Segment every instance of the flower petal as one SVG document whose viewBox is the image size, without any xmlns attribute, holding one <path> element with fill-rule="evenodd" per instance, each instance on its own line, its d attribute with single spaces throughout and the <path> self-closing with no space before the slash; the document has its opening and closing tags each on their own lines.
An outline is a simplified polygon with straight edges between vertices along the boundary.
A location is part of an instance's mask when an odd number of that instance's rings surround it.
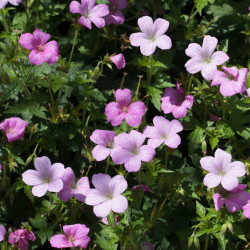
<svg viewBox="0 0 250 250">
<path fill-rule="evenodd" d="M 46 183 L 39 185 L 35 186 L 32 188 L 32 192 L 34 196 L 41 197 L 45 195 L 48 190 L 48 183 Z"/>
<path fill-rule="evenodd" d="M 196 43 L 191 43 L 187 46 L 189 47 L 185 50 L 186 55 L 192 58 L 198 58 L 202 60 L 203 60 L 202 53 L 202 49 L 200 45 Z"/>
<path fill-rule="evenodd" d="M 33 64 L 37 66 L 39 66 L 44 63 L 45 59 L 44 54 L 43 52 L 40 52 L 36 50 L 32 50 L 29 55 L 29 59 L 32 65 Z"/>
<path fill-rule="evenodd" d="M 153 26 L 153 32 L 156 38 L 157 38 L 163 35 L 167 30 L 169 26 L 169 22 L 166 20 L 161 18 L 157 18 L 154 23 Z"/>
<path fill-rule="evenodd" d="M 111 149 L 101 145 L 96 145 L 98 146 L 95 146 L 92 152 L 93 158 L 97 160 L 95 161 L 102 161 L 107 158 L 111 151 Z"/>
<path fill-rule="evenodd" d="M 76 13 L 81 14 L 83 13 L 83 11 L 82 7 L 80 3 L 76 1 L 73 1 L 71 2 L 69 8 L 70 6 L 70 12 L 76 14 Z"/>
<path fill-rule="evenodd" d="M 141 161 L 140 158 L 136 157 L 134 157 L 132 158 L 124 164 L 124 166 L 128 172 L 136 172 L 140 169 L 141 165 Z"/>
<path fill-rule="evenodd" d="M 131 92 L 130 90 L 125 88 L 126 89 L 120 89 L 116 90 L 115 95 L 117 102 L 120 106 L 120 107 L 124 107 L 125 105 L 125 107 L 129 106 L 131 99 Z"/>
<path fill-rule="evenodd" d="M 36 41 L 35 37 L 32 34 L 28 33 L 24 33 L 26 34 L 22 34 L 19 40 L 19 43 L 25 48 L 29 50 L 31 50 L 35 49 Z"/>
<path fill-rule="evenodd" d="M 240 177 L 245 175 L 246 173 L 245 166 L 242 162 L 238 161 L 235 161 L 227 165 L 226 166 L 226 170 L 225 168 L 226 174 L 228 174 L 236 177 Z"/>
<path fill-rule="evenodd" d="M 22 180 L 28 185 L 34 186 L 36 185 L 40 185 L 44 183 L 44 181 L 42 177 L 38 172 L 39 171 L 32 170 L 29 170 L 25 171 L 22 175 Z"/>
<path fill-rule="evenodd" d="M 220 65 L 224 63 L 229 60 L 229 56 L 224 52 L 220 51 L 218 51 L 214 53 L 213 54 L 211 58 L 211 61 L 216 65 Z"/>
<path fill-rule="evenodd" d="M 170 38 L 170 37 L 167 36 L 167 35 L 163 35 L 161 36 L 157 38 L 156 38 L 155 42 L 156 46 L 163 50 L 170 49 L 172 46 L 172 42 Z"/>
<path fill-rule="evenodd" d="M 6 228 L 5 230 L 4 226 L 0 225 L 0 242 L 4 240 L 4 237 L 6 233 Z"/>
<path fill-rule="evenodd" d="M 153 32 L 153 21 L 151 17 L 147 16 L 144 16 L 138 19 L 138 25 L 142 32 L 146 34 L 148 37 L 154 35 Z"/>
<path fill-rule="evenodd" d="M 153 42 L 149 40 L 147 43 L 145 43 L 141 44 L 140 49 L 141 53 L 146 56 L 148 56 L 154 54 L 154 53 L 156 49 L 156 42 Z"/>
<path fill-rule="evenodd" d="M 131 45 L 137 47 L 149 42 L 150 41 L 147 36 L 147 35 L 141 32 L 136 32 L 138 33 L 134 33 L 130 35 L 129 39 L 131 43 Z"/>
<path fill-rule="evenodd" d="M 117 196 L 112 199 L 112 210 L 117 213 L 121 213 L 125 212 L 125 211 L 128 207 L 128 201 L 124 196 L 120 195 Z"/>
<path fill-rule="evenodd" d="M 102 193 L 95 189 L 89 189 L 86 194 L 86 197 L 85 202 L 88 206 L 89 205 L 95 206 L 100 204 L 106 201 L 107 199 L 106 195 L 103 193 Z"/>
<path fill-rule="evenodd" d="M 179 135 L 177 134 L 173 134 L 175 135 L 170 135 L 166 138 L 168 139 L 163 142 L 170 148 L 177 148 L 181 143 L 181 139 Z"/>
<path fill-rule="evenodd" d="M 63 183 L 61 179 L 58 179 L 54 180 L 49 183 L 48 184 L 48 191 L 51 192 L 60 192 L 58 191 L 62 190 L 63 186 Z"/>
<path fill-rule="evenodd" d="M 222 180 L 222 176 L 214 174 L 215 173 L 211 173 L 207 174 L 204 178 L 204 185 L 210 187 L 208 188 L 213 188 L 218 186 L 221 182 Z"/>
<path fill-rule="evenodd" d="M 104 202 L 96 206 L 95 205 L 93 210 L 96 216 L 99 217 L 104 217 L 108 216 L 109 212 L 110 213 L 112 206 L 112 201 L 110 200 L 108 200 Z"/>
<path fill-rule="evenodd" d="M 112 192 L 113 196 L 115 196 L 119 195 L 125 191 L 127 189 L 128 185 L 127 181 L 125 179 L 122 175 L 116 175 L 116 176 L 112 178 L 109 184 L 110 191 Z"/>
<path fill-rule="evenodd" d="M 204 60 L 200 58 L 193 58 L 189 60 L 188 60 L 186 64 L 185 65 L 186 70 L 191 74 L 194 74 L 201 71 L 204 65 Z"/>
<path fill-rule="evenodd" d="M 237 177 L 227 174 L 226 175 L 222 177 L 221 184 L 223 187 L 225 189 L 229 191 L 230 191 L 237 187 L 238 185 L 238 181 Z"/>
<path fill-rule="evenodd" d="M 217 45 L 218 41 L 217 38 L 213 37 L 209 35 L 206 35 L 203 40 L 202 48 L 203 50 L 203 57 L 207 58 L 211 58 L 210 57 L 215 49 Z"/>
<path fill-rule="evenodd" d="M 112 159 L 115 165 L 116 164 L 123 164 L 128 161 L 132 157 L 132 153 L 130 151 L 122 149 L 116 149 L 118 150 L 114 150 L 112 154 Z"/>
<path fill-rule="evenodd" d="M 216 211 L 220 210 L 220 209 L 224 204 L 225 203 L 221 195 L 221 194 L 216 193 L 216 194 L 213 195 L 213 199 L 215 208 Z"/>
<path fill-rule="evenodd" d="M 109 184 L 111 180 L 111 177 L 109 175 L 105 174 L 104 174 L 98 173 L 100 174 L 94 174 L 92 178 L 92 183 L 97 190 L 101 193 L 105 193 L 104 194 L 108 192 L 109 190 Z"/>
<path fill-rule="evenodd" d="M 68 239 L 65 235 L 61 234 L 58 234 L 51 237 L 50 242 L 51 246 L 55 248 L 64 248 L 73 247 L 73 245 Z"/>
<path fill-rule="evenodd" d="M 141 161 L 148 162 L 152 161 L 156 153 L 154 148 L 153 148 L 148 145 L 144 145 L 140 147 L 139 151 L 137 156 L 140 157 Z"/>
<path fill-rule="evenodd" d="M 211 156 L 209 156 L 201 158 L 200 163 L 203 169 L 207 171 L 215 174 L 219 172 L 221 169 L 220 165 L 218 160 Z"/>
<path fill-rule="evenodd" d="M 90 19 L 83 16 L 82 15 L 78 21 L 78 23 L 88 28 L 88 29 L 92 29 L 92 24 Z"/>
<path fill-rule="evenodd" d="M 215 158 L 218 163 L 219 166 L 225 170 L 227 169 L 227 167 L 231 162 L 232 158 L 231 154 L 230 154 L 223 150 L 219 149 L 218 148 L 215 152 Z"/>
<path fill-rule="evenodd" d="M 217 69 L 216 64 L 215 64 L 212 62 L 208 63 L 207 63 L 203 65 L 202 70 L 201 72 L 203 77 L 207 80 L 212 80 Z"/>
</svg>

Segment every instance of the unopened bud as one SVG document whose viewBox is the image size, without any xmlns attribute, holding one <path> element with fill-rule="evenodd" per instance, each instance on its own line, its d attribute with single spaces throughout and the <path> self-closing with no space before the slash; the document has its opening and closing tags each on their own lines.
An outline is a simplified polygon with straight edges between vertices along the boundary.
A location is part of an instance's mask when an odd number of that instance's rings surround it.
<svg viewBox="0 0 250 250">
<path fill-rule="evenodd" d="M 221 233 L 223 236 L 226 232 L 228 226 L 226 225 L 228 224 L 223 224 L 221 229 Z"/>
<path fill-rule="evenodd" d="M 93 79 L 95 79 L 96 80 L 99 76 L 100 71 L 100 67 L 98 66 L 96 66 L 92 74 Z"/>
<path fill-rule="evenodd" d="M 198 238 L 194 238 L 194 244 L 197 249 L 200 249 L 200 243 Z"/>
<path fill-rule="evenodd" d="M 194 241 L 193 237 L 190 237 L 188 243 L 188 248 L 190 248 L 193 243 L 193 239 Z"/>
</svg>

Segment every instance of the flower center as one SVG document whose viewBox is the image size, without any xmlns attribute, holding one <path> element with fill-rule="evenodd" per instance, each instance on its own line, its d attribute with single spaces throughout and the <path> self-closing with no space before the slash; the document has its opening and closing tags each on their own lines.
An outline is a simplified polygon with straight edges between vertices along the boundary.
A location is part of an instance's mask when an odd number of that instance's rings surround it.
<svg viewBox="0 0 250 250">
<path fill-rule="evenodd" d="M 139 151 L 137 148 L 133 148 L 131 151 L 131 152 L 133 155 L 137 155 Z"/>
<path fill-rule="evenodd" d="M 153 43 L 156 39 L 156 37 L 152 35 L 152 36 L 149 37 L 149 38 Z"/>
<path fill-rule="evenodd" d="M 112 4 L 108 4 L 109 8 L 110 13 L 111 12 L 115 12 L 116 11 L 116 7 Z"/>
<path fill-rule="evenodd" d="M 221 170 L 217 173 L 221 176 L 225 176 L 225 174 L 226 174 L 224 170 Z"/>
<path fill-rule="evenodd" d="M 72 235 L 71 234 L 68 238 L 68 241 L 71 243 L 75 242 L 74 241 L 74 239 Z"/>
<path fill-rule="evenodd" d="M 7 130 L 7 133 L 13 134 L 14 132 L 15 131 L 11 128 Z"/>
<path fill-rule="evenodd" d="M 106 195 L 108 199 L 112 199 L 113 197 L 111 193 L 107 193 Z"/>
<path fill-rule="evenodd" d="M 41 43 L 39 46 L 38 44 L 37 50 L 40 52 L 44 51 L 43 50 L 43 45 Z"/>
<path fill-rule="evenodd" d="M 76 184 L 74 183 L 72 184 L 71 185 L 70 187 L 73 189 L 76 189 Z"/>
<path fill-rule="evenodd" d="M 108 148 L 112 149 L 114 147 L 113 142 L 114 141 L 111 141 L 107 143 L 106 146 Z"/>
<path fill-rule="evenodd" d="M 208 58 L 205 58 L 204 62 L 205 60 L 205 63 L 209 64 L 211 62 L 211 58 L 210 57 L 206 57 Z"/>
<path fill-rule="evenodd" d="M 129 107 L 126 106 L 122 107 L 122 109 L 123 113 L 127 113 L 128 112 L 128 108 Z"/>
<path fill-rule="evenodd" d="M 50 177 L 45 177 L 44 180 L 45 183 L 50 183 Z"/>
<path fill-rule="evenodd" d="M 167 140 L 167 134 L 165 134 L 161 135 L 161 136 L 163 140 Z"/>
</svg>

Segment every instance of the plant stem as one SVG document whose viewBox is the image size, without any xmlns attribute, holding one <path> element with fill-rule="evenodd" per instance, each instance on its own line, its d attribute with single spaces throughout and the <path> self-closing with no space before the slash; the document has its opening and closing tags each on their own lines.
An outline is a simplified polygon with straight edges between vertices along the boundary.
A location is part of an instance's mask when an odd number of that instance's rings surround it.
<svg viewBox="0 0 250 250">
<path fill-rule="evenodd" d="M 108 156 L 106 166 L 105 174 L 109 173 L 108 172 L 109 162 L 110 156 Z"/>
<path fill-rule="evenodd" d="M 76 30 L 73 43 L 70 55 L 69 62 L 68 64 L 70 64 L 73 54 L 76 40 L 78 34 L 78 30 L 76 28 Z"/>
<path fill-rule="evenodd" d="M 187 93 L 190 94 L 190 92 L 192 84 L 193 75 L 191 75 L 189 80 L 188 89 Z"/>
<path fill-rule="evenodd" d="M 124 85 L 125 78 L 127 75 L 127 73 L 125 71 L 123 74 L 123 78 L 121 82 L 120 89 L 122 89 Z"/>
<path fill-rule="evenodd" d="M 151 84 L 152 76 L 152 67 L 153 55 L 150 55 L 149 58 L 149 67 L 147 71 L 147 83 L 150 84 Z"/>
<path fill-rule="evenodd" d="M 134 99 L 135 102 L 137 99 L 137 97 L 139 92 L 141 80 L 143 77 L 142 75 L 137 76 L 139 77 L 139 81 L 137 87 Z"/>
<path fill-rule="evenodd" d="M 209 234 L 207 234 L 205 244 L 204 250 L 207 250 L 208 248 L 209 238 Z"/>
</svg>

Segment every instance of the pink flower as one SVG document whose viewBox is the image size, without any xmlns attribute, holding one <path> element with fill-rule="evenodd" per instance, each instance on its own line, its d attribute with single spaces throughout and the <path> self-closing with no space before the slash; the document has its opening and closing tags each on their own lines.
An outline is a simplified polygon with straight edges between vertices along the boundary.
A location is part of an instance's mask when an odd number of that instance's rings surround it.
<svg viewBox="0 0 250 250">
<path fill-rule="evenodd" d="M 222 68 L 223 71 L 218 71 L 218 70 L 215 72 L 211 86 L 221 85 L 220 86 L 220 91 L 223 96 L 231 96 L 237 93 L 241 94 L 246 91 L 246 79 L 248 71 L 248 69 L 247 68 L 243 68 L 239 70 L 238 70 L 236 66 L 230 67 L 232 68 L 226 68 L 228 67 L 224 66 Z"/>
<path fill-rule="evenodd" d="M 181 88 L 179 83 L 177 81 L 176 86 L 176 91 L 172 88 L 166 88 L 161 99 L 162 101 L 161 108 L 165 114 L 172 113 L 175 118 L 182 118 L 186 116 L 187 112 L 187 108 L 191 108 L 193 104 L 193 96 L 191 95 L 185 95 L 185 91 Z"/>
<path fill-rule="evenodd" d="M 204 180 L 204 185 L 210 187 L 208 188 L 213 188 L 219 186 L 217 185 L 221 184 L 225 190 L 231 191 L 236 188 L 238 187 L 238 181 L 237 177 L 239 177 L 244 176 L 246 172 L 245 169 L 245 165 L 241 162 L 239 161 L 231 162 L 232 158 L 232 156 L 228 153 L 218 148 L 215 152 L 215 157 L 211 157 L 211 156 L 201 158 L 200 163 L 203 169 L 209 172 L 205 177 Z"/>
<path fill-rule="evenodd" d="M 0 9 L 4 8 L 8 3 L 8 2 L 13 5 L 17 6 L 23 1 L 21 0 L 1 0 L 0 3 Z"/>
<path fill-rule="evenodd" d="M 102 219 L 100 220 L 103 224 L 108 225 L 109 225 L 108 218 L 109 217 L 102 217 L 104 218 L 100 218 Z M 118 224 L 118 216 L 115 216 L 116 227 Z"/>
<path fill-rule="evenodd" d="M 148 16 L 145 16 L 138 19 L 138 24 L 142 32 L 139 32 L 131 34 L 129 39 L 130 39 L 131 44 L 136 47 L 140 46 L 140 50 L 143 55 L 148 56 L 154 53 L 156 49 L 156 47 L 158 47 L 163 50 L 170 49 L 172 46 L 172 42 L 170 38 L 166 35 L 163 34 L 167 31 L 167 30 L 169 26 L 169 22 L 168 21 L 161 18 L 157 18 L 154 23 L 152 19 L 152 18 Z"/>
<path fill-rule="evenodd" d="M 4 237 L 6 233 L 6 228 L 5 230 L 4 226 L 0 225 L 0 242 L 4 240 Z"/>
<path fill-rule="evenodd" d="M 220 120 L 221 120 L 221 118 L 210 113 L 209 112 L 209 117 L 211 121 L 215 121 L 216 122 Z"/>
<path fill-rule="evenodd" d="M 148 145 L 152 147 L 152 148 L 156 148 L 162 144 L 163 143 L 169 147 L 170 148 L 177 148 L 181 142 L 181 138 L 180 137 L 177 133 L 183 130 L 183 127 L 179 121 L 177 120 L 168 121 L 168 120 L 161 116 L 155 116 L 153 120 L 153 122 L 154 126 L 146 126 L 143 131 L 143 133 L 146 137 L 150 138 L 148 141 Z"/>
<path fill-rule="evenodd" d="M 249 199 L 247 203 L 244 207 L 243 205 L 243 215 L 248 218 L 250 218 L 250 201 Z"/>
<path fill-rule="evenodd" d="M 28 124 L 29 123 L 17 117 L 12 117 L 7 119 L 6 119 L 0 123 L 0 129 L 1 129 L 5 132 L 8 139 L 8 142 L 11 142 L 23 138 L 25 130 Z"/>
<path fill-rule="evenodd" d="M 128 124 L 133 127 L 135 127 L 139 126 L 142 120 L 142 116 L 144 115 L 146 111 L 146 107 L 144 103 L 140 101 L 136 101 L 136 102 L 130 104 L 131 98 L 131 91 L 128 89 L 117 89 L 115 95 L 117 102 L 112 102 L 107 105 L 105 109 L 105 114 L 107 117 L 108 122 L 111 122 L 112 126 L 117 126 L 121 124 L 124 119 L 125 119 Z"/>
<path fill-rule="evenodd" d="M 89 189 L 90 189 L 88 177 L 83 177 L 78 180 L 76 184 L 75 181 L 75 175 L 72 169 L 73 168 L 67 167 L 69 168 L 66 168 L 62 177 L 61 178 L 62 182 L 63 180 L 63 187 L 58 194 L 58 197 L 62 200 L 66 202 L 69 201 L 75 194 L 75 196 L 78 201 L 85 202 L 86 194 Z"/>
<path fill-rule="evenodd" d="M 92 152 L 93 157 L 98 161 L 101 161 L 105 159 L 110 155 L 112 156 L 114 149 L 115 145 L 114 142 L 115 132 L 113 131 L 111 131 L 101 130 L 98 129 L 94 131 L 90 137 L 90 140 L 95 143 L 99 145 L 95 146 Z"/>
<path fill-rule="evenodd" d="M 127 188 L 127 182 L 122 175 L 117 175 L 111 179 L 110 175 L 102 174 L 94 174 L 92 178 L 92 182 L 95 188 L 96 189 L 90 189 L 87 193 L 86 201 L 85 199 L 86 204 L 94 206 L 94 212 L 97 217 L 107 217 L 111 210 L 117 213 L 122 213 L 126 210 L 128 206 L 128 202 L 126 198 L 121 195 Z"/>
<path fill-rule="evenodd" d="M 229 58 L 227 54 L 221 51 L 216 51 L 218 52 L 213 53 L 216 47 L 218 42 L 217 38 L 208 35 L 206 36 L 205 36 L 203 41 L 202 48 L 199 44 L 195 43 L 191 43 L 185 51 L 186 55 L 192 58 L 185 64 L 186 69 L 190 74 L 194 74 L 200 71 L 201 71 L 203 77 L 207 80 L 212 80 L 215 72 L 217 70 L 217 66 L 222 64 L 228 60 L 229 60 Z"/>
<path fill-rule="evenodd" d="M 148 162 L 152 161 L 154 157 L 156 152 L 155 151 L 151 146 L 146 145 L 142 145 L 147 137 L 141 133 L 134 130 L 132 130 L 129 134 L 123 133 L 122 133 L 115 137 L 115 143 L 117 147 L 115 151 L 113 153 L 112 160 L 113 160 L 115 164 L 124 164 L 125 167 L 128 172 L 136 172 L 140 169 L 141 165 L 141 161 Z"/>
<path fill-rule="evenodd" d="M 131 188 L 131 190 L 136 191 L 140 191 L 140 190 L 149 192 L 153 193 L 153 191 L 147 186 L 143 184 L 139 185 L 138 185 Z"/>
<path fill-rule="evenodd" d="M 75 14 L 77 13 L 82 15 L 78 21 L 78 23 L 88 28 L 88 29 L 92 29 L 92 22 L 99 28 L 101 28 L 105 26 L 105 21 L 103 17 L 109 14 L 108 6 L 104 4 L 100 4 L 95 6 L 95 0 L 81 0 L 81 5 L 80 3 L 76 1 L 72 1 L 70 4 L 70 12 Z"/>
<path fill-rule="evenodd" d="M 63 182 L 61 179 L 64 173 L 65 169 L 64 170 L 64 165 L 60 163 L 56 163 L 52 165 L 51 166 L 51 162 L 49 158 L 45 156 L 41 157 L 37 157 L 35 160 L 35 166 L 36 170 L 28 170 L 23 173 L 22 176 L 23 181 L 28 185 L 33 186 L 32 191 L 33 195 L 35 196 L 42 197 L 47 191 L 52 192 L 59 192 L 63 187 Z"/>
<path fill-rule="evenodd" d="M 249 88 L 246 90 L 247 92 L 248 97 L 250 97 L 250 88 Z"/>
<path fill-rule="evenodd" d="M 0 174 L 2 171 L 3 167 L 0 163 Z"/>
<path fill-rule="evenodd" d="M 86 249 L 91 239 L 86 235 L 89 233 L 89 228 L 88 228 L 83 224 L 75 224 L 73 225 L 65 225 L 63 226 L 63 230 L 65 234 L 58 234 L 51 237 L 50 242 L 51 246 L 55 248 L 66 248 L 73 247 Z"/>
<path fill-rule="evenodd" d="M 31 64 L 35 64 L 37 67 L 45 62 L 49 65 L 50 65 L 57 62 L 58 61 L 59 53 L 58 43 L 54 40 L 49 42 L 48 41 L 50 38 L 50 34 L 45 33 L 36 28 L 34 32 L 33 33 L 34 35 L 27 33 L 21 35 L 19 42 L 23 47 L 31 51 L 29 55 L 29 59 L 31 63 Z"/>
<path fill-rule="evenodd" d="M 217 193 L 213 195 L 213 198 L 216 211 L 218 211 L 225 203 L 225 205 L 227 209 L 230 213 L 233 213 L 241 209 L 246 204 L 249 199 L 250 201 L 250 194 L 243 189 L 247 188 L 247 184 L 238 184 L 238 186 L 231 191 L 228 191 L 223 188 L 220 188 L 220 191 L 222 194 Z"/>
<path fill-rule="evenodd" d="M 127 4 L 127 0 L 109 0 L 109 5 L 108 3 L 109 9 L 109 13 L 106 17 L 106 21 L 107 25 L 112 24 L 123 24 L 125 19 L 122 12 L 119 10 L 126 8 Z"/>
<path fill-rule="evenodd" d="M 19 229 L 15 231 L 10 233 L 8 240 L 9 243 L 13 245 L 18 242 L 18 249 L 24 250 L 28 250 L 29 248 L 29 240 L 34 241 L 37 239 L 32 231 L 28 232 L 26 228 L 24 229 Z"/>
<path fill-rule="evenodd" d="M 109 59 L 115 64 L 118 70 L 119 70 L 125 67 L 126 62 L 123 54 L 121 53 L 114 56 L 111 56 Z"/>
</svg>

